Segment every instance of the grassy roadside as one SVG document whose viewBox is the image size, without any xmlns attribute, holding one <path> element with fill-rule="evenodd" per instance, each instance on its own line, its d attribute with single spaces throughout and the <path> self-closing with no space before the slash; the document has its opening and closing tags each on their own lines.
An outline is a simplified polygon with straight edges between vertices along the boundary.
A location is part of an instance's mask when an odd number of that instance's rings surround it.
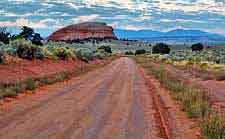
<svg viewBox="0 0 225 139">
<path fill-rule="evenodd" d="M 84 74 L 88 72 L 102 67 L 110 63 L 117 58 L 116 56 L 112 56 L 107 58 L 106 58 L 103 63 L 99 64 L 86 64 L 83 66 L 79 68 L 76 68 L 72 71 L 65 71 L 61 72 L 51 75 L 34 78 L 30 77 L 25 80 L 14 82 L 16 83 L 4 84 L 0 84 L 0 99 L 5 99 L 3 98 L 9 97 L 13 98 L 17 96 L 20 93 L 22 93 L 26 91 L 32 91 L 41 86 L 53 84 L 57 82 L 59 82 L 70 79 L 70 78 L 78 76 Z"/>
<path fill-rule="evenodd" d="M 172 96 L 175 100 L 180 102 L 184 111 L 186 112 L 189 118 L 193 118 L 198 120 L 199 121 L 202 132 L 204 138 L 209 139 L 225 139 L 225 117 L 215 112 L 211 107 L 209 103 L 209 99 L 206 94 L 208 94 L 199 89 L 191 87 L 183 83 L 175 76 L 168 73 L 163 65 L 163 63 L 160 67 L 156 67 L 152 62 L 145 57 L 143 56 L 139 56 L 134 58 L 139 65 L 146 69 L 147 73 L 150 74 L 154 75 L 164 86 L 172 92 Z"/>
</svg>

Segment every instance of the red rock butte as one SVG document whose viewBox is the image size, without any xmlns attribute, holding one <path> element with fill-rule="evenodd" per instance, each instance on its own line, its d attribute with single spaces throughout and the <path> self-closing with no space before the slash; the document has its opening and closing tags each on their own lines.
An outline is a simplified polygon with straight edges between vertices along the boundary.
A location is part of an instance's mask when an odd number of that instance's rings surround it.
<svg viewBox="0 0 225 139">
<path fill-rule="evenodd" d="M 87 22 L 83 23 L 72 25 L 62 28 L 50 35 L 48 40 L 55 41 L 74 41 L 78 40 L 95 39 L 117 39 L 113 31 L 113 29 L 111 26 L 107 26 L 107 24 L 106 23 L 94 22 Z"/>
</svg>

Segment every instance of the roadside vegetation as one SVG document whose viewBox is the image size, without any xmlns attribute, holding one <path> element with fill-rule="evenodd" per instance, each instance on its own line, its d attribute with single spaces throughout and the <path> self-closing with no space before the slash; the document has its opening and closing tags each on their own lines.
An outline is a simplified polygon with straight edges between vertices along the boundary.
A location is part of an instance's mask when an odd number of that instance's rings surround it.
<svg viewBox="0 0 225 139">
<path fill-rule="evenodd" d="M 195 73 L 197 78 L 201 78 L 202 80 L 206 80 L 225 81 L 225 47 L 208 47 L 206 48 L 203 44 L 199 43 L 194 44 L 184 49 L 174 49 L 174 47 L 168 45 L 163 43 L 159 43 L 151 46 L 151 51 L 147 51 L 144 53 L 136 54 L 135 59 L 149 74 L 153 75 L 160 81 L 163 86 L 172 92 L 173 99 L 180 103 L 182 107 L 182 110 L 186 112 L 189 118 L 194 119 L 198 122 L 202 132 L 202 137 L 206 139 L 225 139 L 225 116 L 223 112 L 220 112 L 213 108 L 207 91 L 200 88 L 196 86 L 185 83 L 182 79 L 177 77 L 180 75 L 168 71 L 167 66 L 171 66 L 178 69 L 186 72 Z M 127 55 L 131 55 L 130 50 L 125 53 Z"/>
<path fill-rule="evenodd" d="M 190 85 L 186 84 L 177 77 L 177 75 L 173 75 L 172 73 L 168 72 L 165 65 L 169 64 L 178 67 L 183 66 L 186 68 L 201 68 L 202 71 L 211 70 L 215 72 L 220 73 L 220 76 L 224 75 L 224 64 L 223 60 L 225 59 L 224 55 L 225 53 L 224 47 L 220 49 L 198 50 L 191 51 L 193 50 L 180 50 L 178 51 L 174 50 L 167 54 L 163 53 L 159 54 L 154 54 L 150 53 L 140 56 L 136 56 L 135 59 L 139 64 L 147 70 L 147 72 L 153 75 L 161 82 L 163 86 L 170 90 L 172 93 L 172 97 L 182 105 L 182 109 L 186 112 L 189 118 L 195 119 L 199 121 L 202 132 L 203 138 L 210 139 L 225 139 L 225 117 L 223 113 L 218 112 L 213 109 L 209 101 L 208 93 L 201 89 L 197 87 Z M 198 43 L 197 46 L 201 47 Z M 194 46 L 196 49 L 196 44 Z"/>
<path fill-rule="evenodd" d="M 113 53 L 111 47 L 107 45 L 100 45 L 95 48 L 83 47 L 77 47 L 77 44 L 73 44 L 62 42 L 44 42 L 43 38 L 31 28 L 25 26 L 21 28 L 21 32 L 17 35 L 10 35 L 4 27 L 0 31 L 0 64 L 2 65 L 9 66 L 14 63 L 23 62 L 23 60 L 44 60 L 46 59 L 56 61 L 62 60 L 64 61 L 71 60 L 80 61 L 84 63 L 88 63 L 95 60 L 99 59 L 103 60 L 114 59 Z M 50 84 L 68 79 L 74 75 L 81 74 L 82 72 L 86 72 L 92 69 L 103 66 L 101 64 L 83 64 L 86 65 L 82 67 L 82 70 L 75 68 L 74 71 L 66 71 L 60 72 L 54 75 L 50 75 L 42 77 L 34 78 L 35 77 L 30 77 L 25 80 L 17 81 L 13 83 L 4 83 L 0 84 L 0 99 L 6 97 L 16 97 L 18 94 L 27 90 L 32 91 L 39 86 Z"/>
<path fill-rule="evenodd" d="M 182 69 L 190 71 L 195 71 L 199 73 L 201 73 L 201 78 L 205 80 L 214 80 L 221 81 L 225 80 L 225 49 L 224 47 L 214 48 L 206 48 L 202 49 L 203 45 L 201 44 L 195 44 L 189 49 L 184 49 L 180 50 L 172 49 L 170 53 L 166 54 L 152 54 L 148 55 L 148 56 L 156 61 L 166 63 L 164 64 L 169 64 Z M 195 48 L 194 49 L 194 50 L 191 49 Z"/>
</svg>

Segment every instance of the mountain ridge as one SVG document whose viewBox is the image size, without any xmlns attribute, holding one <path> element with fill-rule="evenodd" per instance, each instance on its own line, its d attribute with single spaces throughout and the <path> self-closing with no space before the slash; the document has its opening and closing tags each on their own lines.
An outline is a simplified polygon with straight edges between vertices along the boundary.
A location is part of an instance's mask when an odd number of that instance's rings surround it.
<svg viewBox="0 0 225 139">
<path fill-rule="evenodd" d="M 193 30 L 177 29 L 166 32 L 157 31 L 151 30 L 137 30 L 139 31 L 131 30 L 119 29 L 115 29 L 115 34 L 120 38 L 137 38 L 160 37 L 183 37 L 189 36 L 194 37 L 194 36 L 201 37 L 218 37 L 225 38 L 225 36 L 219 34 L 207 32 L 199 30 Z"/>
</svg>

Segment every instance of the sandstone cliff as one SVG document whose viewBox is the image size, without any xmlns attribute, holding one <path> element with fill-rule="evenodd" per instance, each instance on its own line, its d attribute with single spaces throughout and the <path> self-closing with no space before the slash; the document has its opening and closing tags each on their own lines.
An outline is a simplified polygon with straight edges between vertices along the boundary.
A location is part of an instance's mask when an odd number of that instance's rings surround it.
<svg viewBox="0 0 225 139">
<path fill-rule="evenodd" d="M 51 35 L 50 34 L 49 40 L 54 41 L 72 41 L 89 39 L 93 38 L 98 39 L 117 39 L 113 31 L 113 29 L 111 26 L 107 26 L 105 23 L 91 22 L 84 22 L 86 23 L 82 23 L 68 26 L 58 30 Z"/>
</svg>

